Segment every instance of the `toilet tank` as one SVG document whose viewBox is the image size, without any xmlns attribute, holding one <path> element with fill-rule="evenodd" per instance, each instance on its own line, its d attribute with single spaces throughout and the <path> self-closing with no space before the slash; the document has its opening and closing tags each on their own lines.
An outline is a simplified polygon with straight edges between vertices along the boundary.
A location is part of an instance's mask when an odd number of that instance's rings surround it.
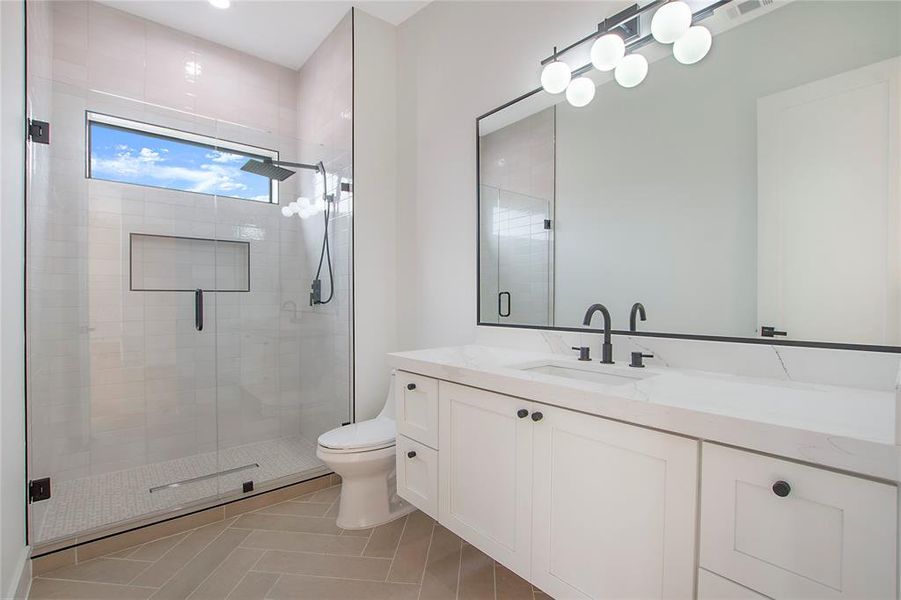
<svg viewBox="0 0 901 600">
<path fill-rule="evenodd" d="M 392 369 L 389 379 L 389 386 L 386 400 L 384 405 L 378 416 L 379 417 L 384 418 L 395 419 L 395 403 L 394 399 L 395 379 L 395 371 Z"/>
</svg>

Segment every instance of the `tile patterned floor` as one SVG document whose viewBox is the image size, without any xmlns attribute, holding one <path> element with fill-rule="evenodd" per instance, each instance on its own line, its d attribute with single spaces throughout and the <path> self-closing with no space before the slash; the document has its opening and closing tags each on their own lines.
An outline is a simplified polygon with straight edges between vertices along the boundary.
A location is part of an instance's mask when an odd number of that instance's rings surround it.
<svg viewBox="0 0 901 600">
<path fill-rule="evenodd" d="M 286 599 L 367 600 L 546 600 L 550 598 L 419 511 L 399 520 L 370 530 L 352 531 L 339 529 L 335 523 L 339 485 L 227 520 L 71 566 L 52 571 L 32 580 L 31 600 L 66 599 L 180 599 L 279 600 Z"/>
<path fill-rule="evenodd" d="M 53 496 L 43 511 L 36 529 L 36 542 L 46 542 L 197 501 L 231 490 L 240 490 L 243 481 L 252 480 L 259 483 L 321 467 L 322 463 L 316 456 L 316 442 L 299 437 L 286 437 L 182 458 L 58 483 L 54 485 Z M 223 476 L 150 493 L 150 488 L 255 463 L 261 466 Z"/>
</svg>

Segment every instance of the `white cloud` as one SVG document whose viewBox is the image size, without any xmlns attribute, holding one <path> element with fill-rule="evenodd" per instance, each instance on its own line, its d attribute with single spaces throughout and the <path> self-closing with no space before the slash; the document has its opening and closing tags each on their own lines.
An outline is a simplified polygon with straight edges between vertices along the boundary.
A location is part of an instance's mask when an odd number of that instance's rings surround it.
<svg viewBox="0 0 901 600">
<path fill-rule="evenodd" d="M 243 163 L 247 161 L 247 157 L 242 155 L 235 154 L 219 151 L 219 150 L 206 154 L 206 158 L 216 163 Z"/>
<path fill-rule="evenodd" d="M 174 182 L 178 182 L 179 188 L 195 192 L 211 194 L 235 194 L 249 189 L 248 185 L 239 180 L 247 175 L 239 169 L 238 161 L 242 164 L 245 157 L 221 152 L 209 153 L 205 157 L 214 162 L 202 164 L 198 167 L 177 166 L 167 163 L 167 159 L 160 154 L 166 149 L 158 151 L 144 147 L 137 151 L 127 145 L 118 145 L 116 155 L 111 158 L 91 157 L 91 168 L 93 173 L 112 179 L 123 179 L 137 183 L 171 188 Z"/>
</svg>

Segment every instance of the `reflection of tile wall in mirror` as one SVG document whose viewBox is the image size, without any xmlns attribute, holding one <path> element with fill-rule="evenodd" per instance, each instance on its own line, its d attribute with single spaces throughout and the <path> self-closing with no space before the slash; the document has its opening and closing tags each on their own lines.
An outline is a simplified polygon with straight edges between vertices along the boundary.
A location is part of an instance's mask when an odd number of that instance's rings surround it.
<svg viewBox="0 0 901 600">
<path fill-rule="evenodd" d="M 188 291 L 198 289 L 213 291 L 249 291 L 250 259 L 250 245 L 246 242 L 141 234 L 131 234 L 131 289 L 135 291 Z"/>
<path fill-rule="evenodd" d="M 481 250 L 480 255 L 481 272 L 480 313 L 483 322 L 550 325 L 552 314 L 552 239 L 550 230 L 544 227 L 545 220 L 552 219 L 554 198 L 555 152 L 554 143 L 555 111 L 552 107 L 484 135 L 480 139 Z"/>
</svg>

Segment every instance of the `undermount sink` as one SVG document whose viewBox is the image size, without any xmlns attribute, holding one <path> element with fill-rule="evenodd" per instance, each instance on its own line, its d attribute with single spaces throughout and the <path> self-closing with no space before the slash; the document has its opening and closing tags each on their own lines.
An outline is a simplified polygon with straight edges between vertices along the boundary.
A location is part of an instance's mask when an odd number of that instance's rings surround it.
<svg viewBox="0 0 901 600">
<path fill-rule="evenodd" d="M 567 364 L 563 365 L 556 363 L 518 367 L 522 370 L 558 377 L 608 385 L 626 385 L 635 383 L 654 375 L 641 369 L 632 369 L 628 371 L 623 368 L 604 366 L 597 367 L 593 366 L 576 366 Z"/>
</svg>

